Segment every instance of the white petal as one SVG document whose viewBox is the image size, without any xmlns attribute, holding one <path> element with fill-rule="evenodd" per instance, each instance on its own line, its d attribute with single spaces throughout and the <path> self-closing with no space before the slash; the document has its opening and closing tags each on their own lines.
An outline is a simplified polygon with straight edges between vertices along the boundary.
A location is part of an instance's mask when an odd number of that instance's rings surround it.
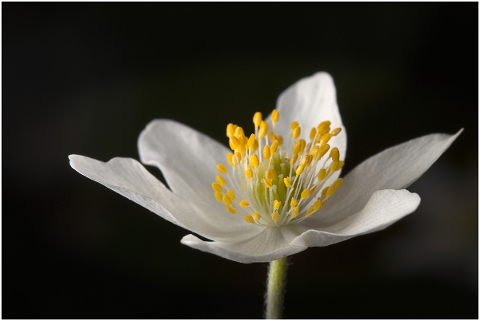
<svg viewBox="0 0 480 321">
<path fill-rule="evenodd" d="M 141 161 L 145 164 L 157 166 L 162 172 L 171 190 L 176 193 L 194 202 L 208 206 L 217 211 L 228 213 L 221 203 L 216 202 L 211 185 L 215 180 L 215 176 L 219 174 L 216 170 L 216 165 L 221 162 L 227 164 L 226 156 L 229 151 L 225 146 L 205 135 L 189 127 L 174 121 L 162 119 L 151 121 L 140 135 L 138 142 L 139 153 Z"/>
<path fill-rule="evenodd" d="M 322 210 L 322 214 L 312 219 L 307 225 L 312 226 L 332 224 L 363 208 L 374 191 L 385 189 L 400 189 L 408 187 L 426 171 L 456 139 L 461 131 L 454 135 L 434 134 L 421 137 L 387 149 L 363 162 L 345 176 L 342 187 L 335 194 L 331 200 Z"/>
<path fill-rule="evenodd" d="M 420 198 L 417 194 L 408 192 L 407 190 L 382 190 L 373 193 L 365 207 L 358 212 L 331 226 L 317 230 L 309 230 L 293 240 L 292 245 L 313 247 L 314 246 L 326 246 L 346 240 L 359 235 L 370 233 L 383 229 L 416 210 L 420 202 Z"/>
<path fill-rule="evenodd" d="M 277 108 L 279 112 L 279 120 L 275 128 L 275 133 L 282 135 L 286 144 L 291 136 L 290 129 L 290 124 L 294 121 L 298 121 L 301 128 L 301 137 L 307 141 L 311 129 L 323 121 L 327 120 L 331 121 L 331 128 L 341 128 L 342 130 L 340 134 L 332 138 L 330 145 L 339 148 L 341 159 L 345 159 L 346 147 L 346 132 L 340 116 L 336 99 L 336 91 L 332 77 L 327 73 L 323 72 L 319 72 L 310 77 L 304 78 L 296 82 L 279 95 L 277 102 Z M 266 118 L 271 125 L 271 115 Z"/>
<path fill-rule="evenodd" d="M 193 235 L 187 235 L 180 241 L 184 244 L 202 251 L 211 253 L 222 257 L 228 259 L 242 263 L 247 263 L 268 262 L 282 258 L 305 250 L 307 246 L 297 246 L 289 245 L 289 242 L 304 231 L 300 226 L 291 226 L 280 229 L 272 228 L 267 228 L 253 237 L 247 238 L 240 242 L 233 243 L 219 242 L 207 242 L 200 239 Z"/>
<path fill-rule="evenodd" d="M 230 220 L 242 221 L 242 219 L 235 217 L 227 212 L 219 214 L 210 209 L 194 203 L 180 196 L 173 193 L 152 175 L 136 160 L 127 158 L 115 158 L 106 163 L 86 157 L 77 155 L 70 155 L 70 164 L 77 171 L 83 175 L 107 187 L 155 213 L 173 223 L 211 239 L 220 240 L 236 241 L 238 238 L 243 239 L 257 233 L 261 228 L 246 223 L 242 225 L 230 224 Z"/>
</svg>

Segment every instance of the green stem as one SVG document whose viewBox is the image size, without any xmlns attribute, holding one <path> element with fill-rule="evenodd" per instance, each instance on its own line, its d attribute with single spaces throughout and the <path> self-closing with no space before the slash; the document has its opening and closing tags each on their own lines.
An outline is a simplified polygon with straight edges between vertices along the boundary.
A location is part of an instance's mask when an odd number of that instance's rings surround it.
<svg viewBox="0 0 480 321">
<path fill-rule="evenodd" d="M 286 275 L 287 257 L 281 259 L 270 262 L 268 278 L 268 285 L 266 297 L 266 319 L 282 319 L 284 288 Z"/>
</svg>

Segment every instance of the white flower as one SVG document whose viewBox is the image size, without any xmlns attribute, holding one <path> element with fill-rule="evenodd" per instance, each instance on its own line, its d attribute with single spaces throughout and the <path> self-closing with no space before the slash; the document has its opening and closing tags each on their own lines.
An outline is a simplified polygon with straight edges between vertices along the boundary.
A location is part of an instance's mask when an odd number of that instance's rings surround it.
<svg viewBox="0 0 480 321">
<path fill-rule="evenodd" d="M 277 109 L 263 122 L 259 113 L 254 116 L 255 135 L 245 135 L 244 130 L 231 124 L 227 128 L 231 151 L 223 145 L 192 129 L 174 121 L 162 119 L 152 121 L 141 134 L 138 142 L 140 157 L 143 163 L 160 168 L 170 188 L 166 187 L 135 160 L 127 158 L 115 158 L 106 163 L 82 156 L 70 155 L 70 164 L 75 170 L 143 206 L 165 219 L 212 241 L 204 241 L 193 235 L 187 235 L 182 240 L 183 244 L 242 263 L 267 262 L 297 253 L 314 246 L 325 246 L 385 228 L 415 210 L 421 201 L 419 196 L 404 189 L 422 175 L 454 141 L 461 131 L 455 135 L 433 134 L 418 138 L 388 149 L 370 158 L 351 171 L 343 180 L 339 178 L 346 148 L 346 134 L 337 106 L 335 89 L 332 78 L 326 73 L 318 73 L 294 84 L 281 94 L 277 102 Z"/>
</svg>

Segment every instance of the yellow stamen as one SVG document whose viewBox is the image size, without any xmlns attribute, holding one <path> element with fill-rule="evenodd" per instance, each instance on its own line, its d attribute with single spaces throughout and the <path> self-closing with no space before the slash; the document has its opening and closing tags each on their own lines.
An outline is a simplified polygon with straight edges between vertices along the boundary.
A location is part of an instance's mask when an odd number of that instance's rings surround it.
<svg viewBox="0 0 480 321">
<path fill-rule="evenodd" d="M 290 177 L 287 177 L 283 179 L 285 186 L 287 187 L 291 186 L 291 181 Z"/>
<path fill-rule="evenodd" d="M 236 196 L 234 192 L 232 191 L 234 190 L 228 189 L 227 192 L 228 197 L 232 200 L 234 201 L 236 200 Z"/>
<path fill-rule="evenodd" d="M 272 219 L 274 222 L 278 221 L 279 217 L 279 216 L 278 212 L 273 212 L 271 215 Z"/>
<path fill-rule="evenodd" d="M 308 197 L 310 194 L 310 189 L 306 188 L 301 194 L 301 198 L 304 199 L 308 198 Z"/>
<path fill-rule="evenodd" d="M 276 110 L 273 110 L 271 117 L 273 125 L 274 125 L 278 122 L 279 118 L 279 114 L 278 110 L 274 109 Z"/>
<path fill-rule="evenodd" d="M 256 212 L 255 211 L 252 215 L 253 219 L 256 221 L 257 221 L 262 217 Z"/>
<path fill-rule="evenodd" d="M 267 135 L 269 127 L 267 123 L 264 121 L 263 120 L 260 124 L 260 128 L 258 132 L 258 136 L 261 138 L 265 137 Z"/>
<path fill-rule="evenodd" d="M 296 140 L 300 135 L 301 134 L 301 130 L 300 126 L 298 126 L 293 130 L 292 134 L 292 137 Z"/>
<path fill-rule="evenodd" d="M 246 179 L 250 179 L 253 175 L 253 172 L 250 168 L 245 171 L 245 176 L 248 178 Z"/>
<path fill-rule="evenodd" d="M 299 213 L 299 209 L 298 207 L 294 207 L 291 213 L 292 218 L 296 218 L 297 217 Z"/>
<path fill-rule="evenodd" d="M 253 217 L 249 215 L 245 215 L 244 218 L 247 223 L 254 224 L 255 222 L 254 218 Z"/>
<path fill-rule="evenodd" d="M 218 175 L 216 177 L 216 181 L 220 186 L 224 187 L 226 186 L 226 182 L 224 178 L 222 176 Z"/>
<path fill-rule="evenodd" d="M 278 210 L 281 205 L 281 201 L 274 200 L 274 204 L 273 206 L 274 210 Z"/>
<path fill-rule="evenodd" d="M 292 207 L 296 207 L 298 205 L 298 201 L 293 198 L 292 199 L 290 203 L 291 208 Z"/>
<path fill-rule="evenodd" d="M 342 186 L 343 183 L 343 179 L 342 178 L 338 178 L 333 184 L 333 185 L 336 191 L 338 189 Z"/>
<path fill-rule="evenodd" d="M 323 168 L 319 171 L 318 176 L 318 180 L 321 181 L 325 178 L 326 174 L 326 170 Z"/>
<path fill-rule="evenodd" d="M 247 200 L 243 200 L 239 203 L 242 208 L 248 207 L 249 205 L 249 204 Z"/>
<path fill-rule="evenodd" d="M 312 207 L 313 207 L 315 211 L 321 210 L 319 209 L 322 207 L 322 203 L 321 200 L 317 200 L 313 205 Z"/>
<path fill-rule="evenodd" d="M 228 163 L 233 167 L 236 165 L 233 163 L 233 155 L 232 153 L 228 153 L 227 156 Z"/>
<path fill-rule="evenodd" d="M 216 183 L 212 183 L 212 187 L 214 190 L 215 191 L 220 192 L 222 191 L 222 187 L 218 184 Z"/>
<path fill-rule="evenodd" d="M 312 213 L 314 210 L 314 209 L 315 208 L 312 207 L 308 208 L 308 209 L 306 213 L 306 216 L 309 217 L 311 217 Z"/>
<path fill-rule="evenodd" d="M 295 121 L 291 123 L 290 128 L 292 132 L 293 132 L 295 128 L 299 126 L 299 123 L 296 121 Z"/>
<path fill-rule="evenodd" d="M 311 141 L 312 140 L 315 138 L 316 134 L 316 129 L 315 127 L 311 129 L 309 137 Z"/>
<path fill-rule="evenodd" d="M 220 192 L 216 191 L 215 190 L 214 195 L 215 197 L 218 202 L 222 202 L 223 200 L 222 194 Z"/>
<path fill-rule="evenodd" d="M 333 196 L 335 191 L 335 189 L 334 185 L 332 185 L 329 187 L 328 188 L 326 192 L 326 196 L 329 197 Z"/>
<path fill-rule="evenodd" d="M 250 154 L 249 162 L 251 167 L 256 168 L 259 166 L 259 160 L 257 155 L 256 154 L 252 154 L 251 156 Z"/>
<path fill-rule="evenodd" d="M 235 131 L 235 132 L 234 136 L 238 138 L 239 139 L 244 137 L 245 135 L 242 127 L 237 127 Z"/>
<path fill-rule="evenodd" d="M 338 148 L 335 147 L 334 149 L 333 147 L 330 153 L 330 157 L 331 157 L 333 161 L 339 161 L 339 152 Z"/>
<path fill-rule="evenodd" d="M 330 139 L 331 139 L 332 135 L 328 133 L 327 133 L 323 135 L 322 136 L 319 143 L 320 145 L 321 146 L 326 145 Z"/>
<path fill-rule="evenodd" d="M 233 208 L 227 205 L 226 208 L 231 214 L 236 214 L 236 210 Z"/>
<path fill-rule="evenodd" d="M 248 140 L 248 146 L 250 150 L 255 151 L 257 150 L 259 145 L 258 144 L 258 140 L 257 142 L 255 134 L 251 134 L 250 138 Z"/>
<path fill-rule="evenodd" d="M 267 144 L 265 147 L 264 145 L 263 154 L 263 155 L 265 159 L 269 159 L 271 155 L 270 154 L 270 148 Z"/>
<path fill-rule="evenodd" d="M 300 158 L 300 163 L 304 165 L 306 167 L 310 165 L 313 159 L 313 156 L 309 154 L 302 156 L 301 160 Z"/>
<path fill-rule="evenodd" d="M 330 134 L 333 136 L 337 136 L 341 131 L 341 128 L 334 128 L 336 129 L 332 130 Z"/>
<path fill-rule="evenodd" d="M 235 125 L 231 123 L 227 125 L 227 127 L 226 134 L 228 138 L 229 136 L 229 138 L 233 136 L 236 128 L 236 125 Z"/>
<path fill-rule="evenodd" d="M 227 206 L 231 204 L 232 202 L 232 201 L 227 194 L 224 194 L 223 197 L 223 201 Z"/>
<path fill-rule="evenodd" d="M 217 171 L 221 173 L 222 174 L 227 174 L 228 172 L 226 166 L 222 164 L 217 164 L 216 167 Z"/>
<path fill-rule="evenodd" d="M 304 170 L 305 167 L 306 166 L 302 164 L 298 166 L 296 170 L 296 175 L 301 175 Z"/>
<path fill-rule="evenodd" d="M 266 178 L 267 178 L 271 180 L 275 179 L 277 177 L 277 173 L 276 173 L 275 169 L 269 169 L 266 173 Z"/>
<path fill-rule="evenodd" d="M 272 181 L 269 179 L 265 179 L 263 180 L 266 187 L 268 188 L 272 187 Z"/>
<path fill-rule="evenodd" d="M 278 140 L 278 145 L 281 146 L 283 145 L 283 137 L 281 135 L 277 135 L 276 138 L 277 142 Z"/>
<path fill-rule="evenodd" d="M 262 114 L 260 112 L 256 112 L 254 115 L 253 119 L 253 123 L 254 123 L 256 127 L 259 127 L 262 121 Z"/>
<path fill-rule="evenodd" d="M 272 156 L 276 151 L 278 147 L 278 141 L 276 140 L 275 139 L 270 147 L 270 152 Z"/>
</svg>

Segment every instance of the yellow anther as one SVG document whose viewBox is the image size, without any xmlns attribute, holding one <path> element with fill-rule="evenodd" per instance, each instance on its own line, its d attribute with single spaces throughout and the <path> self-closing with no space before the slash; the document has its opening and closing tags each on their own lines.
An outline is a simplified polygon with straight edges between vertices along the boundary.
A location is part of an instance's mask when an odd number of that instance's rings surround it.
<svg viewBox="0 0 480 321">
<path fill-rule="evenodd" d="M 309 154 L 302 156 L 300 160 L 300 163 L 304 165 L 306 167 L 310 165 L 313 159 L 313 156 Z"/>
<path fill-rule="evenodd" d="M 238 152 L 235 152 L 233 159 L 234 163 L 238 165 L 240 162 L 242 158 L 242 157 L 241 153 L 237 151 Z"/>
<path fill-rule="evenodd" d="M 278 212 L 273 212 L 271 215 L 272 219 L 274 222 L 278 221 L 279 217 L 279 216 Z"/>
<path fill-rule="evenodd" d="M 222 194 L 220 192 L 216 191 L 215 190 L 214 195 L 215 197 L 218 202 L 222 202 L 223 200 Z"/>
<path fill-rule="evenodd" d="M 292 165 L 295 164 L 298 159 L 298 154 L 294 154 L 294 155 L 291 159 L 291 163 Z"/>
<path fill-rule="evenodd" d="M 342 178 L 338 178 L 333 184 L 333 186 L 335 189 L 335 190 L 339 189 L 342 185 L 343 184 L 343 180 Z"/>
<path fill-rule="evenodd" d="M 308 198 L 308 197 L 310 194 L 310 189 L 306 188 L 301 194 L 301 198 L 304 199 Z"/>
<path fill-rule="evenodd" d="M 273 206 L 274 210 L 278 210 L 281 205 L 281 201 L 274 200 L 274 204 Z"/>
<path fill-rule="evenodd" d="M 249 205 L 249 204 L 247 200 L 243 200 L 239 203 L 242 208 L 248 207 Z"/>
<path fill-rule="evenodd" d="M 300 153 L 301 145 L 302 145 L 300 141 L 297 141 L 292 149 L 293 156 L 294 155 L 296 155 Z"/>
<path fill-rule="evenodd" d="M 292 132 L 293 132 L 295 128 L 299 126 L 299 123 L 296 121 L 295 121 L 291 123 L 290 128 Z"/>
<path fill-rule="evenodd" d="M 332 185 L 329 187 L 328 188 L 326 192 L 326 196 L 329 197 L 333 196 L 334 192 L 335 192 L 335 188 L 334 185 Z"/>
<path fill-rule="evenodd" d="M 279 114 L 278 110 L 275 109 L 275 111 L 274 109 L 271 115 L 272 122 L 274 125 L 277 121 L 278 123 L 279 118 Z"/>
<path fill-rule="evenodd" d="M 275 179 L 277 177 L 277 173 L 276 173 L 275 169 L 271 168 L 273 169 L 269 169 L 266 173 L 265 177 L 271 180 Z"/>
<path fill-rule="evenodd" d="M 306 145 L 306 141 L 303 139 L 302 139 L 298 140 L 298 141 L 300 145 L 300 149 L 299 154 L 302 154 L 304 150 Z"/>
<path fill-rule="evenodd" d="M 263 180 L 266 187 L 268 188 L 272 187 L 272 181 L 269 179 L 265 179 Z"/>
<path fill-rule="evenodd" d="M 338 148 L 334 147 L 334 149 L 333 147 L 330 153 L 330 157 L 331 157 L 333 161 L 339 161 L 339 152 Z"/>
<path fill-rule="evenodd" d="M 321 210 L 320 209 L 322 206 L 322 202 L 321 200 L 317 200 L 316 203 L 315 201 L 312 207 L 314 208 L 315 211 Z"/>
<path fill-rule="evenodd" d="M 224 178 L 222 176 L 218 175 L 216 177 L 216 181 L 220 186 L 224 187 L 226 186 L 226 182 Z"/>
<path fill-rule="evenodd" d="M 295 140 L 299 137 L 301 133 L 301 129 L 300 126 L 297 126 L 292 132 L 292 136 Z"/>
<path fill-rule="evenodd" d="M 250 168 L 245 171 L 245 176 L 248 178 L 246 179 L 250 179 L 253 175 L 253 172 Z"/>
<path fill-rule="evenodd" d="M 259 166 L 259 160 L 257 155 L 256 154 L 252 154 L 249 159 L 249 163 L 251 167 L 256 168 Z"/>
<path fill-rule="evenodd" d="M 336 136 L 340 133 L 342 129 L 340 128 L 336 128 L 332 130 L 330 134 L 332 135 L 330 136 Z"/>
<path fill-rule="evenodd" d="M 250 215 L 245 215 L 244 218 L 246 222 L 251 224 L 255 224 L 255 222 L 254 218 Z"/>
<path fill-rule="evenodd" d="M 229 138 L 233 136 L 235 132 L 236 126 L 237 125 L 235 125 L 231 123 L 227 125 L 226 134 L 228 138 L 229 136 Z"/>
<path fill-rule="evenodd" d="M 328 144 L 325 145 L 321 147 L 320 146 L 320 151 L 318 155 L 317 154 L 317 159 L 319 159 L 323 157 L 328 151 L 330 149 L 330 145 Z"/>
<path fill-rule="evenodd" d="M 296 218 L 297 217 L 299 213 L 299 209 L 298 207 L 294 207 L 292 210 L 291 214 L 292 218 Z"/>
<path fill-rule="evenodd" d="M 237 127 L 235 131 L 235 132 L 234 136 L 238 138 L 243 138 L 245 135 L 242 127 Z"/>
<path fill-rule="evenodd" d="M 322 196 L 326 196 L 327 192 L 329 188 L 330 187 L 325 187 L 322 191 L 322 193 L 321 191 Z"/>
<path fill-rule="evenodd" d="M 227 205 L 226 208 L 231 214 L 236 214 L 236 210 L 234 208 Z"/>
<path fill-rule="evenodd" d="M 228 197 L 232 200 L 234 201 L 236 200 L 236 196 L 234 192 L 232 191 L 234 190 L 228 189 L 227 192 Z"/>
<path fill-rule="evenodd" d="M 232 202 L 232 200 L 227 196 L 229 195 L 225 194 L 223 196 L 223 201 L 227 206 L 231 204 Z"/>
<path fill-rule="evenodd" d="M 278 140 L 278 145 L 281 146 L 283 145 L 283 137 L 281 135 L 277 135 L 276 138 L 277 142 Z"/>
<path fill-rule="evenodd" d="M 315 127 L 311 129 L 309 137 L 311 141 L 312 140 L 315 138 L 316 134 L 316 132 L 317 132 Z"/>
<path fill-rule="evenodd" d="M 229 140 L 229 145 L 230 149 L 235 150 L 236 146 L 233 144 L 232 140 Z"/>
<path fill-rule="evenodd" d="M 317 131 L 318 133 L 322 133 L 323 132 L 325 128 L 329 127 L 331 123 L 330 121 L 324 121 L 320 123 L 317 127 Z"/>
<path fill-rule="evenodd" d="M 292 207 L 296 207 L 298 205 L 298 201 L 293 198 L 292 199 L 290 203 L 291 208 Z"/>
<path fill-rule="evenodd" d="M 267 123 L 264 121 L 263 120 L 260 124 L 260 128 L 258 132 L 259 139 L 260 138 L 262 138 L 266 136 L 268 132 L 269 127 Z"/>
<path fill-rule="evenodd" d="M 270 152 L 270 148 L 267 144 L 265 147 L 264 145 L 263 154 L 263 155 L 265 159 L 269 159 L 271 155 Z"/>
<path fill-rule="evenodd" d="M 227 156 L 228 163 L 233 167 L 235 166 L 234 162 L 233 161 L 233 155 L 232 153 L 228 153 Z"/>
<path fill-rule="evenodd" d="M 297 167 L 296 171 L 296 175 L 301 175 L 303 172 L 305 168 L 305 165 L 301 164 Z"/>
<path fill-rule="evenodd" d="M 332 135 L 328 133 L 327 133 L 323 135 L 322 135 L 320 140 L 319 142 L 320 146 L 326 145 L 330 139 L 331 139 Z"/>
<path fill-rule="evenodd" d="M 320 148 L 319 146 L 315 146 L 311 149 L 310 153 L 315 159 L 318 154 L 319 154 Z"/>
<path fill-rule="evenodd" d="M 268 134 L 269 140 L 273 142 L 275 137 L 274 133 L 273 132 L 272 130 L 270 133 L 269 131 L 269 136 Z"/>
<path fill-rule="evenodd" d="M 255 211 L 252 215 L 253 219 L 256 221 L 257 221 L 262 217 L 256 212 Z"/>
<path fill-rule="evenodd" d="M 255 134 L 251 134 L 251 135 L 248 140 L 248 146 L 250 150 L 255 151 L 258 149 L 258 142 L 256 138 Z"/>
<path fill-rule="evenodd" d="M 254 123 L 256 127 L 259 127 L 262 121 L 262 114 L 260 112 L 256 112 L 254 115 L 253 119 L 253 123 Z"/>
<path fill-rule="evenodd" d="M 283 180 L 286 187 L 290 187 L 291 185 L 291 181 L 290 177 L 285 177 Z"/>
<path fill-rule="evenodd" d="M 214 191 L 220 192 L 222 191 L 222 187 L 218 184 L 216 183 L 212 183 L 212 187 Z"/>
<path fill-rule="evenodd" d="M 326 171 L 323 167 L 318 173 L 318 177 L 317 175 L 319 181 L 322 181 L 326 176 Z"/>
<path fill-rule="evenodd" d="M 306 213 L 307 218 L 308 217 L 311 217 L 313 212 L 314 212 L 314 208 L 313 207 L 309 207 Z"/>
<path fill-rule="evenodd" d="M 344 164 L 344 162 L 342 161 L 334 161 L 331 165 L 330 169 L 333 171 L 336 171 L 342 168 Z"/>
<path fill-rule="evenodd" d="M 231 136 L 230 139 L 230 146 L 232 150 L 234 150 L 239 147 L 241 147 L 241 144 L 238 138 L 234 136 Z"/>
<path fill-rule="evenodd" d="M 276 151 L 278 147 L 278 141 L 276 140 L 275 139 L 270 147 L 270 152 L 272 156 Z"/>
<path fill-rule="evenodd" d="M 222 164 L 217 164 L 216 167 L 217 171 L 221 173 L 222 174 L 227 174 L 228 172 L 226 166 Z"/>
</svg>

